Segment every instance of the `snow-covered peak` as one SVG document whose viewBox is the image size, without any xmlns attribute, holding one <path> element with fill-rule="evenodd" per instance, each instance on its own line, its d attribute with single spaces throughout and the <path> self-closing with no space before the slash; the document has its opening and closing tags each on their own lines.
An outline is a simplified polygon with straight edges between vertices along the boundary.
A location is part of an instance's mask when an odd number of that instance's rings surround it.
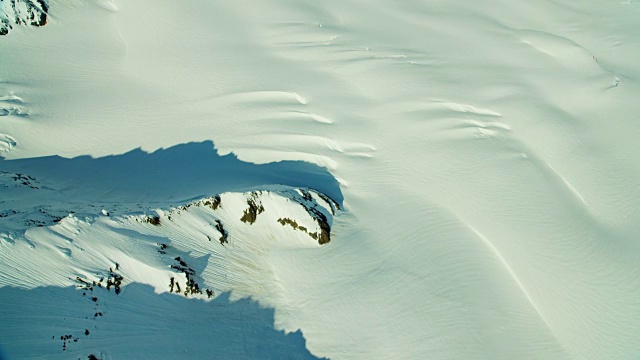
<svg viewBox="0 0 640 360">
<path fill-rule="evenodd" d="M 13 340 L 5 344 L 8 355 L 23 359 L 38 353 L 59 357 L 94 354 L 99 358 L 139 357 L 145 354 L 175 351 L 177 345 L 158 341 L 157 336 L 135 347 L 106 346 L 115 331 L 124 340 L 134 335 L 137 327 L 146 327 L 162 318 L 144 311 L 149 307 L 172 308 L 171 312 L 185 314 L 204 303 L 230 308 L 239 306 L 238 299 L 250 297 L 267 306 L 274 307 L 284 296 L 282 288 L 278 286 L 279 254 L 299 251 L 320 250 L 320 245 L 329 243 L 334 215 L 341 207 L 327 196 L 312 189 L 272 186 L 247 192 L 229 192 L 196 200 L 182 206 L 121 215 L 104 210 L 90 214 L 71 213 L 50 225 L 29 227 L 24 233 L 0 230 L 0 287 L 20 287 L 14 293 L 33 291 L 47 297 L 64 296 L 65 300 L 44 308 L 34 309 L 34 322 L 25 328 L 39 327 L 39 319 L 52 316 L 60 321 L 66 321 L 64 314 L 71 319 L 60 334 L 59 329 L 35 333 L 17 333 L 16 337 L 27 336 L 32 346 L 22 349 L 12 346 Z M 263 335 L 275 336 L 280 343 L 303 339 L 300 333 L 292 338 L 268 328 L 273 325 L 273 311 L 265 324 L 260 324 Z M 294 348 L 276 346 L 275 354 L 302 351 L 303 358 L 314 358 L 303 346 Z M 184 339 L 181 349 L 212 349 L 197 343 L 196 339 Z M 35 192 L 38 185 L 28 176 L 10 176 L 27 185 Z M 244 339 L 237 339 L 223 346 L 231 346 L 231 352 L 248 341 Z M 126 325 L 119 320 L 127 312 L 145 314 L 132 317 Z M 258 355 L 252 349 L 239 357 Z M 248 320 L 247 331 L 251 331 L 253 320 Z M 33 217 L 41 216 L 40 211 L 34 210 Z M 203 322 L 201 331 L 206 331 L 208 324 Z"/>
<path fill-rule="evenodd" d="M 35 26 L 37 27 L 45 25 L 47 23 L 47 19 L 49 7 L 48 0 L 0 0 L 0 35 L 7 35 L 14 26 L 19 25 Z"/>
</svg>

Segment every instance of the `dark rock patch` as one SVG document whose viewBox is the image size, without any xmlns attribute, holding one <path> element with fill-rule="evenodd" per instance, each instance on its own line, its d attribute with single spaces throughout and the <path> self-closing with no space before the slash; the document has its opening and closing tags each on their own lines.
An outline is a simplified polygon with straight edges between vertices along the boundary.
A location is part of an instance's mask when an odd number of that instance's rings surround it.
<svg viewBox="0 0 640 360">
<path fill-rule="evenodd" d="M 262 213 L 265 210 L 262 204 L 256 204 L 256 201 L 253 199 L 248 199 L 247 203 L 249 207 L 244 212 L 243 216 L 241 217 L 241 221 L 245 222 L 246 223 L 252 224 L 256 221 L 258 214 Z"/>
</svg>

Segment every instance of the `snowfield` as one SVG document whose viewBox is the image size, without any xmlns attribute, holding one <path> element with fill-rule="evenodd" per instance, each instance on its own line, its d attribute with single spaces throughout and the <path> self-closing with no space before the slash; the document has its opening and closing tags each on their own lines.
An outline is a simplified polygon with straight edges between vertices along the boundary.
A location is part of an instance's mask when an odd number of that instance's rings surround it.
<svg viewBox="0 0 640 360">
<path fill-rule="evenodd" d="M 208 0 L 161 2 L 146 0 L 0 0 L 0 77 L 0 324 L 0 358 L 121 359 L 137 358 L 524 359 L 638 359 L 640 355 L 640 24 L 640 2 L 633 0 L 442 1 L 438 0 L 374 1 L 238 1 L 223 4 Z"/>
</svg>

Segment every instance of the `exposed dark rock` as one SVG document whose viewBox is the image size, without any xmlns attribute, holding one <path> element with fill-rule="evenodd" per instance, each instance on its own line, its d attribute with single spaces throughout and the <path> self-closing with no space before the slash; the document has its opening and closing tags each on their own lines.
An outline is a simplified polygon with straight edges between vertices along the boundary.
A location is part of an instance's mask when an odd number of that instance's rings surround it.
<svg viewBox="0 0 640 360">
<path fill-rule="evenodd" d="M 151 224 L 156 226 L 160 225 L 160 220 L 159 216 L 147 216 L 145 220 L 144 221 Z"/>
<path fill-rule="evenodd" d="M 254 199 L 250 199 L 246 201 L 249 207 L 249 208 L 244 211 L 244 214 L 240 220 L 246 223 L 252 224 L 256 221 L 258 214 L 262 213 L 265 210 L 262 204 L 257 205 Z"/>
<path fill-rule="evenodd" d="M 213 199 L 211 206 L 212 209 L 215 210 L 220 206 L 221 202 L 221 197 L 218 195 L 216 195 Z"/>
<path fill-rule="evenodd" d="M 327 221 L 327 219 L 325 215 L 320 212 L 315 211 L 317 216 L 316 219 L 320 227 L 320 233 L 318 236 L 318 241 L 320 245 L 326 244 L 326 243 L 330 242 L 330 236 L 331 228 Z"/>
<path fill-rule="evenodd" d="M 110 267 L 107 280 L 106 288 L 110 291 L 111 287 L 113 287 L 115 291 L 116 295 L 120 294 L 121 290 L 122 281 L 124 280 L 123 276 L 115 272 Z"/>
<path fill-rule="evenodd" d="M 318 233 L 314 232 L 314 233 L 309 232 L 307 228 L 303 226 L 298 225 L 297 221 L 287 218 L 282 218 L 278 219 L 279 223 L 284 226 L 287 225 L 291 226 L 294 230 L 298 230 L 308 234 L 309 236 L 318 241 L 319 244 L 322 245 L 330 242 L 330 238 L 331 228 L 329 224 L 326 216 L 321 212 L 316 209 L 308 207 L 303 205 L 307 211 L 317 222 L 320 228 L 320 232 Z"/>
<path fill-rule="evenodd" d="M 317 195 L 326 202 L 330 205 L 331 209 L 332 215 L 335 215 L 336 209 L 339 210 L 341 210 L 340 205 L 336 202 L 334 201 L 326 195 L 322 193 L 316 192 Z"/>
<path fill-rule="evenodd" d="M 217 210 L 218 206 L 219 208 L 221 204 L 221 199 L 220 195 L 216 195 L 212 198 L 206 199 L 201 202 L 201 204 L 205 206 L 209 206 L 212 210 Z"/>
<path fill-rule="evenodd" d="M 168 246 L 169 245 L 165 244 L 158 243 L 159 248 L 158 252 L 161 254 L 166 254 L 166 253 L 165 249 L 166 250 Z"/>
<path fill-rule="evenodd" d="M 278 219 L 279 224 L 280 223 L 284 226 L 286 225 L 290 225 L 294 230 L 298 229 L 298 225 L 296 221 L 288 218 L 282 218 Z M 305 231 L 306 233 L 306 230 Z"/>
<path fill-rule="evenodd" d="M 306 190 L 300 190 L 302 194 L 303 199 L 307 201 L 313 201 L 313 198 L 310 192 Z"/>
<path fill-rule="evenodd" d="M 220 244 L 224 245 L 224 243 L 228 243 L 228 232 L 224 229 L 223 225 L 220 220 L 216 220 L 216 224 L 215 226 L 217 230 L 221 233 L 221 237 L 219 238 Z"/>
</svg>

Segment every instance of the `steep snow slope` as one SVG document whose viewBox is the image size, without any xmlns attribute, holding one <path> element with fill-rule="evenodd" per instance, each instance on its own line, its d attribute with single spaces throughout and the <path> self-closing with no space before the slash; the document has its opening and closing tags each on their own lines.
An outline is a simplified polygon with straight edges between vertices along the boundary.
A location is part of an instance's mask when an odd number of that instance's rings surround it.
<svg viewBox="0 0 640 360">
<path fill-rule="evenodd" d="M 532 359 L 636 359 L 640 354 L 640 245 L 640 190 L 639 102 L 640 6 L 636 1 L 467 1 L 240 1 L 225 5 L 203 0 L 169 3 L 103 0 L 99 1 L 51 1 L 49 24 L 36 30 L 16 26 L 0 44 L 0 144 L 0 169 L 10 181 L 18 175 L 56 179 L 57 203 L 115 200 L 114 207 L 134 195 L 126 214 L 175 207 L 210 195 L 276 184 L 315 189 L 334 198 L 346 210 L 333 219 L 332 242 L 319 248 L 246 253 L 274 272 L 260 275 L 258 283 L 243 279 L 227 287 L 273 308 L 276 329 L 302 331 L 311 354 L 333 358 Z M 332 178 L 321 171 L 220 173 L 218 190 L 208 187 L 196 168 L 205 156 L 194 155 L 194 163 L 178 161 L 136 169 L 139 162 L 116 162 L 101 173 L 103 161 L 136 150 L 142 156 L 159 148 L 212 140 L 222 157 L 233 151 L 239 160 L 271 167 L 283 160 L 300 160 L 327 168 Z M 8 219 L 4 233 L 18 234 L 4 249 L 8 257 L 18 245 L 29 255 L 28 241 L 48 241 L 44 234 L 58 227 L 29 230 L 21 237 L 18 223 Z M 41 202 L 16 195 L 15 200 L 3 202 L 5 212 L 20 203 L 27 214 Z M 189 195 L 159 177 L 184 173 L 184 189 L 195 188 Z M 40 278 L 28 286 L 50 291 L 70 285 Z M 209 257 L 207 267 L 234 262 L 232 257 Z M 294 229 L 276 221 L 259 234 Z M 254 245 L 257 234 L 247 233 L 237 241 Z M 189 232 L 190 226 L 179 226 L 160 236 Z M 30 159 L 49 155 L 76 158 L 72 160 Z M 81 155 L 96 157 L 95 167 L 76 166 L 92 159 Z M 146 180 L 160 187 L 140 193 Z M 22 286 L 7 275 L 3 285 Z M 99 224 L 89 226 L 118 238 Z M 314 240 L 298 231 L 299 240 Z M 23 254 L 15 264 L 29 263 Z M 6 308 L 20 308 L 13 299 Z"/>
</svg>

